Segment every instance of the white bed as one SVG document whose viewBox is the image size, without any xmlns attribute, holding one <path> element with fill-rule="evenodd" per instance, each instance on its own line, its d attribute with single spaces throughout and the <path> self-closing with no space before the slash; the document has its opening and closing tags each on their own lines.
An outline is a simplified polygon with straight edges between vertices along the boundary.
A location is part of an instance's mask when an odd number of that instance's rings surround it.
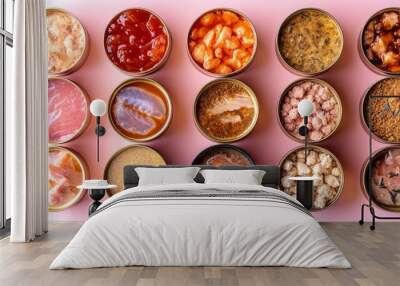
<svg viewBox="0 0 400 286">
<path fill-rule="evenodd" d="M 193 183 L 172 185 L 134 187 L 115 195 L 103 203 L 95 214 L 86 222 L 68 245 L 51 264 L 50 269 L 108 267 L 135 265 L 156 266 L 277 266 L 351 268 L 350 264 L 313 217 L 295 200 L 279 190 L 262 186 L 230 184 L 203 184 Z"/>
</svg>

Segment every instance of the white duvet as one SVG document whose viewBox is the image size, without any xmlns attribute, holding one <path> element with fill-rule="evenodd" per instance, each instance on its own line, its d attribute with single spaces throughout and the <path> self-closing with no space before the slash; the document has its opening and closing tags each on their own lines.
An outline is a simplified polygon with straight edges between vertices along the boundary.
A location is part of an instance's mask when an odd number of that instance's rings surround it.
<svg viewBox="0 0 400 286">
<path fill-rule="evenodd" d="M 222 198 L 206 197 L 158 198 L 118 201 L 122 197 L 134 192 L 178 190 L 193 190 L 204 191 L 208 189 L 225 190 L 259 190 L 283 197 L 287 200 L 296 201 L 281 191 L 260 186 L 220 184 L 185 184 L 131 188 L 113 196 L 102 204 L 99 211 L 86 222 L 68 245 L 51 264 L 50 269 L 108 267 L 135 265 L 158 266 L 279 266 L 349 268 L 350 264 L 341 252 L 314 219 L 297 208 L 290 205 L 260 198 L 240 198 L 230 197 Z"/>
</svg>

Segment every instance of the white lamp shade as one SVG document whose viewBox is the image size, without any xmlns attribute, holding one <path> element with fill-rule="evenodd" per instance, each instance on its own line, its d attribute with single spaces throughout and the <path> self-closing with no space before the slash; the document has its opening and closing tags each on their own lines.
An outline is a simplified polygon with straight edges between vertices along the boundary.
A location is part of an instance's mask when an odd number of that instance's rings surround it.
<svg viewBox="0 0 400 286">
<path fill-rule="evenodd" d="M 107 108 L 106 104 L 103 100 L 99 99 L 96 99 L 92 101 L 90 105 L 90 112 L 91 112 L 93 116 L 101 116 L 105 115 Z"/>
<path fill-rule="evenodd" d="M 299 114 L 303 117 L 311 115 L 311 114 L 313 111 L 313 105 L 312 101 L 311 101 L 307 99 L 304 99 L 300 101 L 298 105 L 298 110 Z"/>
</svg>

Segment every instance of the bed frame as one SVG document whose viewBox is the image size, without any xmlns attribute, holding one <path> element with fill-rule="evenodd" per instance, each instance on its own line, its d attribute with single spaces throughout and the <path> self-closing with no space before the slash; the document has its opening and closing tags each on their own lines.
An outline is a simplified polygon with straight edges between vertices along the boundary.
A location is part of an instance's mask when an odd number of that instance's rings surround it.
<svg viewBox="0 0 400 286">
<path fill-rule="evenodd" d="M 202 165 L 177 165 L 155 166 L 133 165 L 129 165 L 124 167 L 124 189 L 135 187 L 138 185 L 139 179 L 138 175 L 135 170 L 136 167 L 161 168 L 169 168 L 190 167 L 194 166 L 199 167 L 202 169 L 210 169 L 233 170 L 252 170 L 254 169 L 267 171 L 263 178 L 262 183 L 263 186 L 279 189 L 280 185 L 280 170 L 279 166 L 271 165 L 265 165 L 245 166 L 247 167 L 239 166 L 222 166 L 218 167 Z M 193 179 L 198 183 L 203 183 L 204 179 L 200 173 Z"/>
</svg>

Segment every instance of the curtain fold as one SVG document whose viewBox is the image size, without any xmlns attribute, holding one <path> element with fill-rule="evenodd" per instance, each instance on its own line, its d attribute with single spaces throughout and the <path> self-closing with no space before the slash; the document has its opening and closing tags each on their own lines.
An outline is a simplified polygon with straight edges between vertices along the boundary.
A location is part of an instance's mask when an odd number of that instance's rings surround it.
<svg viewBox="0 0 400 286">
<path fill-rule="evenodd" d="M 11 231 L 10 242 L 28 242 L 47 231 L 48 220 L 47 205 L 48 174 L 47 169 L 48 144 L 47 125 L 47 48 L 46 9 L 45 0 L 17 0 L 15 3 L 14 46 L 13 50 L 14 64 L 12 85 L 13 93 L 7 104 L 6 121 L 6 162 L 8 170 L 6 181 L 6 187 L 11 188 Z"/>
</svg>

